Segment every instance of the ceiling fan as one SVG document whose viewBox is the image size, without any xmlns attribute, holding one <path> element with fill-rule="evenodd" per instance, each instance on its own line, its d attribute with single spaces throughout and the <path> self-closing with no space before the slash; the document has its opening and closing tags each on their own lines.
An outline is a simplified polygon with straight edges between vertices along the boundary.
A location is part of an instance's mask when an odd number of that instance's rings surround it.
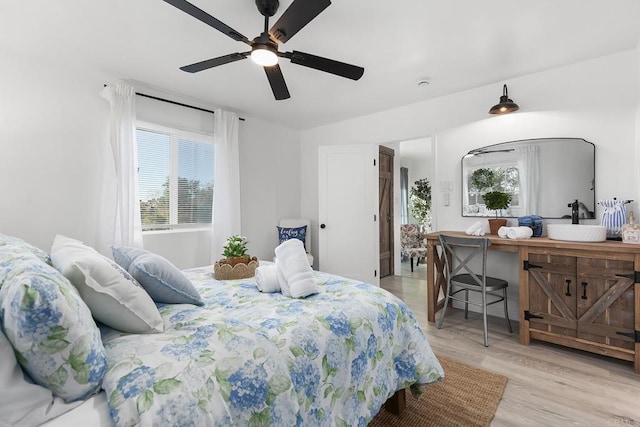
<svg viewBox="0 0 640 427">
<path fill-rule="evenodd" d="M 279 6 L 279 0 L 255 0 L 258 10 L 264 17 L 264 31 L 258 36 L 251 40 L 212 16 L 185 0 L 163 0 L 168 3 L 237 41 L 243 42 L 251 47 L 250 51 L 230 54 L 184 66 L 179 69 L 187 72 L 194 73 L 250 57 L 257 63 L 263 66 L 272 90 L 276 100 L 288 99 L 290 95 L 281 70 L 278 64 L 278 58 L 287 58 L 293 63 L 351 79 L 357 80 L 364 74 L 364 68 L 298 51 L 278 52 L 278 43 L 285 43 L 331 4 L 331 0 L 294 0 L 273 26 L 269 29 L 269 18 L 275 14 Z"/>
</svg>

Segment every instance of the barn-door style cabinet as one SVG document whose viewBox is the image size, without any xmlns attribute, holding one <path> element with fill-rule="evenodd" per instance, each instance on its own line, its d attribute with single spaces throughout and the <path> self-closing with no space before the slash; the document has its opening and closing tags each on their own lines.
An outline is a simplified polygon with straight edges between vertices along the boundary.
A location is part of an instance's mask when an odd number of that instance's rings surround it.
<svg viewBox="0 0 640 427">
<path fill-rule="evenodd" d="M 545 341 L 630 361 L 636 361 L 636 345 L 640 340 L 639 332 L 636 328 L 638 303 L 634 284 L 640 281 L 635 266 L 635 253 L 618 253 L 557 250 L 529 247 L 527 257 L 522 266 L 528 290 L 528 306 L 521 303 L 523 323 L 527 324 L 527 344 L 529 338 Z"/>
</svg>

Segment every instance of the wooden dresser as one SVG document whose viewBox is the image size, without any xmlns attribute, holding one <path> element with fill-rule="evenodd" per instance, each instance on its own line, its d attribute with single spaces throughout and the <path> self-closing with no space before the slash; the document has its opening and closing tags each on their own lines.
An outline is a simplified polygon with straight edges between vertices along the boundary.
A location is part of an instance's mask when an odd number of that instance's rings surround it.
<svg viewBox="0 0 640 427">
<path fill-rule="evenodd" d="M 640 245 L 627 244 L 611 241 L 596 243 L 567 242 L 549 239 L 545 237 L 517 240 L 500 238 L 495 235 L 486 235 L 493 242 L 489 249 L 516 253 L 519 266 L 519 338 L 522 345 L 529 345 L 531 338 L 634 362 L 634 371 L 640 375 Z M 444 263 L 439 250 L 439 234 L 465 236 L 464 232 L 440 231 L 426 235 L 428 245 L 427 266 L 427 294 L 428 320 L 434 323 L 436 312 L 443 307 L 445 290 Z"/>
</svg>

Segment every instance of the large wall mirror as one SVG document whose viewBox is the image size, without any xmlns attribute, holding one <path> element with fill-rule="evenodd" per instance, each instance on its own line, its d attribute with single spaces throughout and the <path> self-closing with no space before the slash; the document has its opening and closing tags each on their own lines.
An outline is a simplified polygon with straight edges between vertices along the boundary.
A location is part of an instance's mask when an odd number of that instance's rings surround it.
<svg viewBox="0 0 640 427">
<path fill-rule="evenodd" d="M 595 145 L 581 138 L 542 138 L 507 142 L 488 146 L 472 150 L 462 158 L 462 216 L 487 216 L 517 217 L 527 215 L 538 215 L 545 218 L 563 218 L 570 217 L 571 211 L 567 204 L 579 199 L 580 218 L 595 218 Z M 487 191 L 499 191 L 511 194 L 511 202 L 507 208 L 497 212 L 486 208 L 483 196 Z"/>
</svg>

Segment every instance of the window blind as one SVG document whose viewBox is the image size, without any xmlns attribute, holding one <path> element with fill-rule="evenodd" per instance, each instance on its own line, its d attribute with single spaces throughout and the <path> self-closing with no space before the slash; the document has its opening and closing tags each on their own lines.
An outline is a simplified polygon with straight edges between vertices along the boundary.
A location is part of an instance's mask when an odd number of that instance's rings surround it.
<svg viewBox="0 0 640 427">
<path fill-rule="evenodd" d="M 175 129 L 154 129 L 138 127 L 137 132 L 139 185 L 141 217 L 144 230 L 170 229 L 176 227 L 211 223 L 214 181 L 214 146 L 210 137 Z"/>
</svg>

